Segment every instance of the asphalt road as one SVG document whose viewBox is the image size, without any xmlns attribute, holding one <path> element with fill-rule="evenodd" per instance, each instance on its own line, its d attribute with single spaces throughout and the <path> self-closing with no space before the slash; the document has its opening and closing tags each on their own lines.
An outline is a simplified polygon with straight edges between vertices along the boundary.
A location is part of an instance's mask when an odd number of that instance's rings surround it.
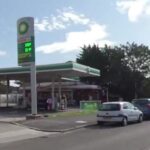
<svg viewBox="0 0 150 150">
<path fill-rule="evenodd" d="M 29 149 L 34 150 L 83 150 L 150 150 L 150 121 L 146 121 L 141 124 L 132 124 L 125 127 L 113 126 L 103 126 L 105 127 L 94 126 L 85 128 L 70 132 L 53 135 L 46 136 L 33 139 L 15 142 L 14 143 L 0 144 L 0 150 L 25 150 Z"/>
</svg>

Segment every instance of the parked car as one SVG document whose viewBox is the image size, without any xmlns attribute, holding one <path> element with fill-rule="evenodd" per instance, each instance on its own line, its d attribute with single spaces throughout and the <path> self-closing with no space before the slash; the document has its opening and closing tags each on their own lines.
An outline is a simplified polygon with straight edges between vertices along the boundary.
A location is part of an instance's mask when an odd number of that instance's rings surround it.
<svg viewBox="0 0 150 150">
<path fill-rule="evenodd" d="M 103 103 L 101 108 L 100 109 L 97 114 L 97 123 L 100 124 L 107 123 L 105 122 L 121 123 L 122 126 L 126 126 L 128 123 L 129 122 L 133 121 L 142 122 L 143 120 L 143 113 L 137 108 L 132 104 L 128 102 L 106 102 L 104 103 Z"/>
<path fill-rule="evenodd" d="M 142 98 L 140 99 L 133 99 L 132 101 L 133 105 L 143 112 L 143 116 L 146 118 L 150 118 L 150 98 Z"/>
</svg>

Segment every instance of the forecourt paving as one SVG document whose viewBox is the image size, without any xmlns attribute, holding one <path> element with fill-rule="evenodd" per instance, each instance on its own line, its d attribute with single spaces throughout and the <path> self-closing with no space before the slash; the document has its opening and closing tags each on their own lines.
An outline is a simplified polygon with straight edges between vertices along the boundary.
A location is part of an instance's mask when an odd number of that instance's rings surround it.
<svg viewBox="0 0 150 150">
<path fill-rule="evenodd" d="M 90 115 L 84 116 L 77 116 L 73 117 L 75 116 L 70 117 L 60 118 L 53 119 L 45 118 L 34 120 L 32 120 L 20 121 L 19 124 L 23 125 L 32 129 L 48 132 L 64 132 L 80 128 L 92 125 L 95 125 L 96 123 L 96 115 L 94 114 Z"/>
<path fill-rule="evenodd" d="M 58 112 L 60 113 L 58 114 L 65 113 L 74 113 L 75 115 L 64 117 L 55 117 L 58 113 L 42 112 L 41 113 L 41 118 L 38 119 L 26 120 L 26 113 L 30 113 L 29 112 L 23 111 L 15 111 L 11 109 L 10 109 L 7 111 L 0 111 L 0 123 L 9 123 L 30 128 L 31 129 L 48 132 L 63 132 L 79 128 L 91 125 L 96 124 L 96 112 L 82 115 L 83 114 L 76 116 L 76 114 L 80 113 L 81 110 L 79 108 L 73 109 L 75 108 L 68 108 L 66 112 Z M 54 117 L 49 118 L 43 116 L 47 116 L 47 114 L 54 116 Z"/>
</svg>

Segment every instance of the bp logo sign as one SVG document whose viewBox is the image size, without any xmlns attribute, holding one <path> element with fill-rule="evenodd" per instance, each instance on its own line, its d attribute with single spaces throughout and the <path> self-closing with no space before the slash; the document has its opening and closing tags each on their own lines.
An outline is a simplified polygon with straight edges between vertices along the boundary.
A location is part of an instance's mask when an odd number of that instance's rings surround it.
<svg viewBox="0 0 150 150">
<path fill-rule="evenodd" d="M 29 27 L 28 23 L 24 21 L 25 22 L 22 22 L 20 23 L 18 28 L 19 30 L 19 34 L 21 34 L 21 35 L 26 33 L 28 31 Z"/>
<path fill-rule="evenodd" d="M 18 53 L 18 64 L 22 66 L 24 65 L 28 65 L 32 62 L 35 62 L 35 56 L 34 39 L 34 19 L 31 17 L 23 17 L 25 18 L 20 18 L 17 22 L 17 37 L 18 35 L 17 39 Z"/>
</svg>

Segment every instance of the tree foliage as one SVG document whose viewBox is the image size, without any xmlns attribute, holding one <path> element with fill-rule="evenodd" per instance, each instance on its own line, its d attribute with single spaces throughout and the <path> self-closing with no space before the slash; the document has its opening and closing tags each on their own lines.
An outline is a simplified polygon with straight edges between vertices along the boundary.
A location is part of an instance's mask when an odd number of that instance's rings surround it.
<svg viewBox="0 0 150 150">
<path fill-rule="evenodd" d="M 90 46 L 92 45 L 86 46 L 84 45 L 81 49 L 81 51 L 79 55 L 76 60 L 79 63 L 90 66 L 101 70 L 101 76 L 98 78 L 86 78 L 89 82 L 94 80 L 94 81 L 102 86 L 109 86 L 110 91 L 112 94 L 121 96 L 126 99 L 130 100 L 130 99 L 134 98 L 136 92 L 137 96 L 141 96 L 148 95 L 144 93 L 144 89 L 147 88 L 150 84 L 146 85 L 147 78 L 146 78 L 150 73 L 150 51 L 148 47 L 142 44 L 140 45 L 135 44 L 137 43 L 131 43 L 131 44 L 127 42 L 126 45 L 112 46 L 105 45 L 104 47 L 100 47 L 96 45 Z"/>
<path fill-rule="evenodd" d="M 132 72 L 140 72 L 144 74 L 144 75 L 148 75 L 150 71 L 150 51 L 148 47 L 149 46 L 142 45 L 144 44 L 138 45 L 135 43 L 130 44 L 130 43 L 125 44 L 127 45 L 121 45 L 120 47 L 124 52 L 125 56 L 123 60 L 124 63 L 130 68 Z"/>
</svg>

